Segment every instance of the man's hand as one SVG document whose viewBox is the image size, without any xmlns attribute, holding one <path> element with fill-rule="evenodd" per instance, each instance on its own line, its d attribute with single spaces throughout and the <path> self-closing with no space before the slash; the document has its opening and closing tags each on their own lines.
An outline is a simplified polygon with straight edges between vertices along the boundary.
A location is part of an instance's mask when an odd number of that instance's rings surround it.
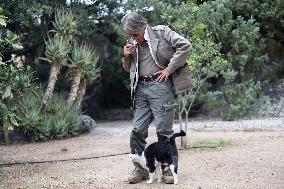
<svg viewBox="0 0 284 189">
<path fill-rule="evenodd" d="M 124 46 L 124 57 L 129 57 L 129 55 L 133 54 L 135 50 L 135 46 L 132 44 L 128 44 Z"/>
<path fill-rule="evenodd" d="M 165 80 L 165 83 L 167 81 L 169 76 L 170 76 L 170 74 L 167 69 L 166 69 L 159 71 L 153 74 L 158 75 L 159 75 L 156 80 L 157 81 L 161 82 L 161 81 Z"/>
</svg>

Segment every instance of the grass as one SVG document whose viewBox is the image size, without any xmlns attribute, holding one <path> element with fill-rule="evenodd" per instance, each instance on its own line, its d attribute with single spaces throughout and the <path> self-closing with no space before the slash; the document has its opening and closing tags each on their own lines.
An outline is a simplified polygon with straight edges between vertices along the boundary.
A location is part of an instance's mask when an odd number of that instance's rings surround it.
<svg viewBox="0 0 284 189">
<path fill-rule="evenodd" d="M 200 141 L 196 142 L 191 145 L 192 148 L 207 148 L 205 147 L 212 148 L 226 148 L 231 146 L 232 144 L 230 140 L 226 140 L 220 139 L 219 140 L 211 141 Z"/>
</svg>

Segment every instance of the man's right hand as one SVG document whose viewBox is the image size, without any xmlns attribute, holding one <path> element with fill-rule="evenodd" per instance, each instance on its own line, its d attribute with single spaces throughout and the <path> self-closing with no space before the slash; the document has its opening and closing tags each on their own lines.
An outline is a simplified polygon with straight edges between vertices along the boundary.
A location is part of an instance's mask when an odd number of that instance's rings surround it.
<svg viewBox="0 0 284 189">
<path fill-rule="evenodd" d="M 132 44 L 128 44 L 124 46 L 124 57 L 129 57 L 129 55 L 133 54 L 135 50 L 135 46 Z"/>
</svg>

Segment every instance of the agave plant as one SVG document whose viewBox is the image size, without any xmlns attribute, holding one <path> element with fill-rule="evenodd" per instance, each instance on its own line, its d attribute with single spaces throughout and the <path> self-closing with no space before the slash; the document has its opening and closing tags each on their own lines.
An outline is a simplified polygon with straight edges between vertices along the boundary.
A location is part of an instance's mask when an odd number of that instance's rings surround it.
<svg viewBox="0 0 284 189">
<path fill-rule="evenodd" d="M 85 94 L 86 89 L 87 85 L 91 83 L 95 80 L 100 77 L 100 74 L 101 68 L 99 68 L 97 62 L 98 64 L 99 55 L 98 57 L 95 53 L 92 62 L 93 63 L 87 64 L 84 67 L 84 73 L 82 78 L 81 81 L 78 93 L 76 100 L 76 103 L 80 105 L 82 101 Z"/>
<path fill-rule="evenodd" d="M 54 89 L 55 84 L 62 65 L 66 63 L 68 59 L 68 54 L 70 51 L 70 44 L 68 40 L 66 40 L 62 37 L 54 36 L 56 37 L 51 38 L 50 37 L 46 43 L 46 50 L 45 54 L 47 56 L 44 58 L 40 58 L 51 64 L 51 68 L 50 75 L 47 88 L 42 100 L 42 109 L 45 109 L 49 99 L 52 97 Z"/>
<path fill-rule="evenodd" d="M 37 132 L 42 128 L 40 127 L 44 127 L 43 122 L 44 117 L 40 109 L 40 101 L 43 94 L 43 92 L 40 87 L 33 90 L 35 91 L 30 91 L 28 92 L 20 98 L 18 103 L 17 106 L 17 112 L 19 119 L 19 125 L 28 136 L 35 136 Z"/>
<path fill-rule="evenodd" d="M 59 36 L 64 36 L 68 35 L 70 36 L 74 34 L 76 32 L 77 24 L 78 23 L 76 18 L 74 14 L 70 10 L 68 11 L 60 9 L 58 9 L 55 14 L 55 20 L 53 23 L 55 30 L 55 32 L 59 34 Z M 54 31 L 53 29 L 52 31 Z"/>
<path fill-rule="evenodd" d="M 89 68 L 92 64 L 96 56 L 95 52 L 88 46 L 85 44 L 83 44 L 79 46 L 75 45 L 72 52 L 72 57 L 70 61 L 72 63 L 68 65 L 70 69 L 69 75 L 71 75 L 72 79 L 72 83 L 71 90 L 69 94 L 68 99 L 67 101 L 69 105 L 72 105 L 75 100 L 77 96 L 81 80 L 81 79 L 84 74 Z"/>
<path fill-rule="evenodd" d="M 65 96 L 64 96 L 60 94 L 55 94 L 51 100 L 49 105 L 48 108 L 48 113 L 45 118 L 42 125 L 46 125 L 49 130 L 49 134 L 48 138 L 61 138 L 70 136 L 74 136 L 79 134 L 81 130 L 81 117 L 82 113 L 81 111 L 81 107 L 77 106 L 66 106 L 66 101 Z"/>
<path fill-rule="evenodd" d="M 70 10 L 68 11 L 62 9 L 58 9 L 55 14 L 55 20 L 53 23 L 55 30 L 50 30 L 56 33 L 53 38 L 49 38 L 46 44 L 46 53 L 45 51 L 46 58 L 41 58 L 52 65 L 49 79 L 47 88 L 42 100 L 42 109 L 45 109 L 49 100 L 53 94 L 55 84 L 58 75 L 61 69 L 62 65 L 66 63 L 68 59 L 68 54 L 70 51 L 70 42 L 74 33 L 76 32 L 77 22 L 74 14 Z"/>
</svg>

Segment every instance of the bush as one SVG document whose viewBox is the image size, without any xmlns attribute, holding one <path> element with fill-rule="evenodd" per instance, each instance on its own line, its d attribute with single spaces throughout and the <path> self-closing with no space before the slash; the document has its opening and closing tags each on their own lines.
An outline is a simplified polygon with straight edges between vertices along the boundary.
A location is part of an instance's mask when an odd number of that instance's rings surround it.
<svg viewBox="0 0 284 189">
<path fill-rule="evenodd" d="M 217 0 L 205 2 L 199 5 L 190 0 L 178 7 L 167 7 L 161 17 L 173 28 L 180 33 L 187 37 L 193 46 L 191 53 L 188 60 L 193 80 L 195 95 L 198 95 L 192 100 L 197 100 L 198 104 L 202 104 L 210 100 L 210 107 L 224 107 L 222 115 L 223 119 L 229 120 L 246 115 L 247 112 L 252 104 L 257 98 L 258 94 L 266 81 L 272 74 L 271 66 L 267 65 L 268 57 L 264 54 L 265 44 L 265 40 L 261 34 L 260 29 L 261 24 L 252 16 L 242 15 L 236 14 L 236 7 L 228 0 Z M 245 4 L 250 4 L 247 0 Z"/>
<path fill-rule="evenodd" d="M 40 92 L 39 90 L 35 92 L 30 91 L 25 94 L 20 98 L 18 103 L 17 106 L 17 113 L 19 120 L 19 127 L 23 129 L 23 130 L 27 135 L 32 137 L 35 136 L 36 140 L 40 135 L 41 137 L 39 138 L 43 138 L 41 133 L 47 133 L 43 131 L 42 130 L 44 117 L 40 109 L 40 103 L 42 94 L 36 92 Z"/>
<path fill-rule="evenodd" d="M 20 120 L 19 123 L 20 127 L 24 130 L 27 135 L 37 141 L 52 139 L 60 139 L 66 137 L 74 136 L 80 134 L 81 130 L 81 115 L 82 115 L 80 106 L 67 106 L 65 98 L 62 95 L 56 94 L 51 100 L 47 110 L 45 113 L 41 112 L 40 107 L 41 98 L 43 94 L 42 90 L 38 90 L 36 93 L 30 92 L 24 95 L 20 100 L 18 104 L 18 116 Z"/>
<path fill-rule="evenodd" d="M 62 138 L 68 136 L 74 136 L 79 134 L 80 133 L 81 125 L 81 107 L 77 105 L 73 106 L 68 106 L 66 101 L 63 95 L 55 94 L 53 98 L 51 100 L 47 110 L 47 114 L 43 124 L 47 125 L 50 129 L 50 133 L 53 138 Z"/>
<path fill-rule="evenodd" d="M 262 86 L 260 82 L 255 83 L 251 80 L 252 81 L 237 84 L 229 85 L 227 85 L 223 92 L 219 91 L 211 92 L 208 93 L 207 105 L 209 110 L 212 110 L 216 108 L 216 107 L 223 110 L 220 114 L 224 120 L 230 121 L 236 118 L 246 116 L 247 113 L 255 102 L 257 98 L 259 93 L 262 89 Z"/>
</svg>

